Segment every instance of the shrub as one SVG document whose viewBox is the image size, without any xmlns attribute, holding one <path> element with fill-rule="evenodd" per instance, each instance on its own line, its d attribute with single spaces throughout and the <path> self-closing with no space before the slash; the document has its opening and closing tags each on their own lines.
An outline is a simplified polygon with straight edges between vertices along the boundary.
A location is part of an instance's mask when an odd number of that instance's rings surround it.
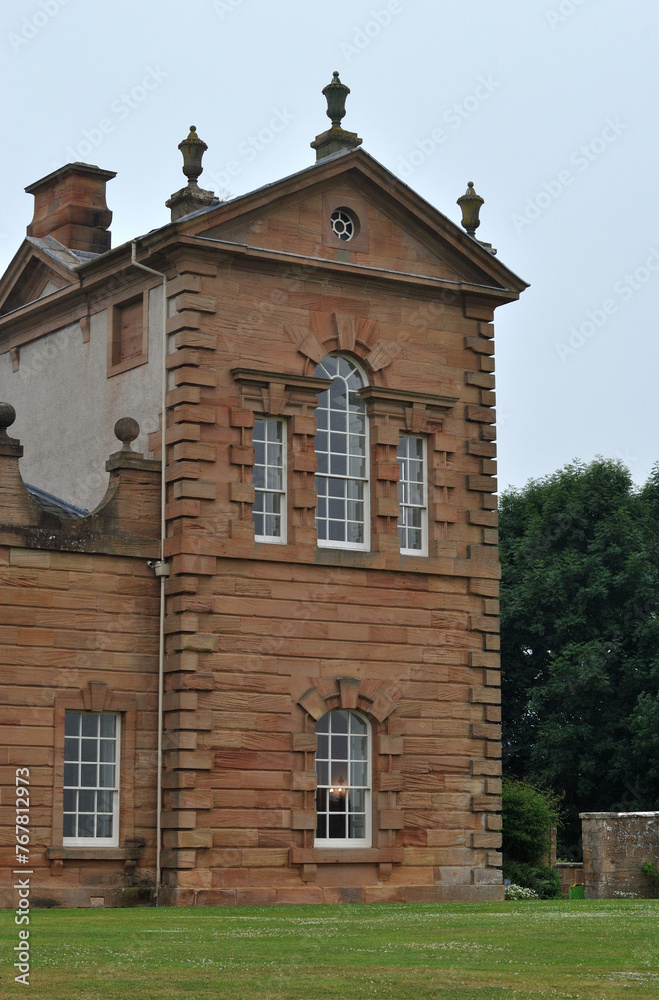
<svg viewBox="0 0 659 1000">
<path fill-rule="evenodd" d="M 545 866 L 551 843 L 551 828 L 560 821 L 560 803 L 558 797 L 551 791 L 520 780 L 504 779 L 502 812 L 503 824 L 503 875 L 517 885 L 533 890 L 538 898 L 547 899 L 560 896 L 560 878 L 556 870 Z"/>
<path fill-rule="evenodd" d="M 503 858 L 539 867 L 546 858 L 550 848 L 552 826 L 557 825 L 560 819 L 560 801 L 553 791 L 535 786 L 527 782 L 514 779 L 504 778 L 503 783 L 502 815 L 503 825 Z"/>
<path fill-rule="evenodd" d="M 539 898 L 536 892 L 532 889 L 513 883 L 505 887 L 505 900 L 516 900 L 537 899 Z"/>
<path fill-rule="evenodd" d="M 548 867 L 537 866 L 521 862 L 508 861 L 504 858 L 503 871 L 503 877 L 511 879 L 512 883 L 528 888 L 534 892 L 535 898 L 550 899 L 560 897 L 560 876 L 556 870 Z"/>
</svg>

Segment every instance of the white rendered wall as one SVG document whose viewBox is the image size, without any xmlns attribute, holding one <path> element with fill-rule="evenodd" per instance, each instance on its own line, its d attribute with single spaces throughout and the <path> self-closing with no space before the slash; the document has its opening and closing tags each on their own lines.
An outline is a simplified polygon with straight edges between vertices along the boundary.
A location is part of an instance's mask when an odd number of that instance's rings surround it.
<svg viewBox="0 0 659 1000">
<path fill-rule="evenodd" d="M 20 370 L 13 372 L 9 352 L 0 355 L 0 401 L 12 403 L 18 416 L 8 432 L 11 437 L 19 438 L 24 448 L 20 469 L 24 480 L 78 506 L 93 509 L 103 497 L 109 479 L 104 467 L 108 456 L 122 447 L 113 432 L 115 421 L 124 416 L 133 417 L 140 425 L 140 435 L 131 447 L 149 457 L 153 457 L 148 447 L 148 434 L 159 428 L 161 381 L 161 288 L 157 287 L 149 292 L 149 326 L 148 363 L 107 379 L 107 335 L 108 309 L 91 317 L 89 342 L 84 344 L 78 322 L 20 348 Z"/>
</svg>

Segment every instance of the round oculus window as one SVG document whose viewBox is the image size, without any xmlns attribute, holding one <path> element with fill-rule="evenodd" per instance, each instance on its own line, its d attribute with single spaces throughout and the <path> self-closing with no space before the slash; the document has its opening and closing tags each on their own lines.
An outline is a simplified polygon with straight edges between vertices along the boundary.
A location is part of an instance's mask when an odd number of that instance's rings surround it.
<svg viewBox="0 0 659 1000">
<path fill-rule="evenodd" d="M 352 239 L 356 234 L 358 226 L 357 218 L 349 211 L 345 208 L 341 207 L 336 209 L 331 215 L 330 220 L 333 233 L 341 240 L 346 242 Z"/>
</svg>

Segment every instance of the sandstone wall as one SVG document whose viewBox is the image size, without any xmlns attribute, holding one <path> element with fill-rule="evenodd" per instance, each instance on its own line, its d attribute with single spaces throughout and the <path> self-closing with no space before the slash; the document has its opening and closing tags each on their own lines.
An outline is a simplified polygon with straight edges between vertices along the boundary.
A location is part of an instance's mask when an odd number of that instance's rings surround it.
<svg viewBox="0 0 659 1000">
<path fill-rule="evenodd" d="M 640 869 L 645 862 L 651 862 L 656 866 L 659 859 L 659 812 L 638 812 L 634 813 L 581 813 L 583 840 L 583 869 L 586 898 L 614 898 L 617 893 L 633 893 L 640 897 L 654 896 L 657 887 Z"/>
</svg>

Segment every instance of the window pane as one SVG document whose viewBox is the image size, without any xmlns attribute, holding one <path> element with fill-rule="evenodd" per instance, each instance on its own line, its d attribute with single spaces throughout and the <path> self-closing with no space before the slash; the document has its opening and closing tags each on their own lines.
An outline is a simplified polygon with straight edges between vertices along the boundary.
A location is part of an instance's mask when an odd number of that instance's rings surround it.
<svg viewBox="0 0 659 1000">
<path fill-rule="evenodd" d="M 350 718 L 350 731 L 354 734 L 367 734 L 367 722 L 355 713 L 351 713 Z"/>
<path fill-rule="evenodd" d="M 346 835 L 346 818 L 345 814 L 342 815 L 330 814 L 328 818 L 329 820 L 329 838 L 334 839 L 345 839 Z"/>
<path fill-rule="evenodd" d="M 331 713 L 331 729 L 332 733 L 348 733 L 349 725 L 349 713 L 345 710 L 336 710 Z"/>
<path fill-rule="evenodd" d="M 116 744 L 115 740 L 103 739 L 100 742 L 100 760 L 104 762 L 115 762 L 115 752 Z"/>
<path fill-rule="evenodd" d="M 423 493 L 423 488 L 422 484 L 413 482 L 409 484 L 408 503 L 421 506 L 424 500 Z M 421 514 L 421 510 L 415 512 L 420 519 Z"/>
<path fill-rule="evenodd" d="M 345 526 L 342 522 L 334 521 L 329 521 L 327 525 L 328 531 L 328 536 L 331 540 L 340 541 L 345 540 Z"/>
<path fill-rule="evenodd" d="M 82 736 L 94 737 L 98 736 L 99 718 L 98 714 L 92 713 L 84 713 L 82 716 Z"/>
<path fill-rule="evenodd" d="M 81 773 L 80 782 L 81 787 L 97 787 L 97 764 L 82 764 L 80 769 Z"/>
<path fill-rule="evenodd" d="M 330 473 L 335 476 L 345 476 L 347 473 L 347 459 L 346 455 L 333 452 L 330 456 Z"/>
<path fill-rule="evenodd" d="M 344 433 L 338 433 L 332 432 L 329 436 L 330 450 L 331 452 L 343 455 L 347 454 L 348 447 L 348 435 Z"/>
<path fill-rule="evenodd" d="M 77 792 L 71 789 L 64 789 L 63 796 L 63 808 L 65 812 L 71 812 L 76 810 Z"/>
<path fill-rule="evenodd" d="M 283 486 L 282 477 L 282 471 L 280 467 L 275 468 L 268 468 L 266 478 L 266 485 L 268 489 L 277 490 L 281 491 Z M 279 505 L 280 499 L 277 495 L 276 500 Z"/>
<path fill-rule="evenodd" d="M 364 537 L 363 530 L 363 526 L 361 523 L 349 522 L 347 526 L 347 540 L 356 543 L 361 543 Z"/>
<path fill-rule="evenodd" d="M 116 715 L 101 715 L 101 736 L 117 736 L 117 719 Z"/>
<path fill-rule="evenodd" d="M 323 813 L 319 812 L 318 817 L 316 835 L 319 838 L 326 839 L 327 835 L 327 816 Z"/>
<path fill-rule="evenodd" d="M 349 457 L 349 476 L 365 478 L 366 463 L 364 458 L 360 457 Z"/>
<path fill-rule="evenodd" d="M 349 808 L 351 812 L 364 812 L 366 800 L 364 789 L 357 790 L 351 789 L 349 803 Z"/>
<path fill-rule="evenodd" d="M 318 785 L 327 786 L 329 783 L 329 763 L 326 761 L 318 761 L 316 765 L 317 777 Z"/>
<path fill-rule="evenodd" d="M 78 826 L 77 837 L 94 837 L 94 816 L 86 814 L 78 814 Z"/>
<path fill-rule="evenodd" d="M 115 765 L 101 764 L 99 767 L 99 787 L 104 788 L 113 788 L 115 783 Z"/>
<path fill-rule="evenodd" d="M 267 514 L 264 520 L 265 527 L 264 534 L 270 537 L 280 537 L 280 518 L 277 516 Z"/>
<path fill-rule="evenodd" d="M 345 788 L 341 789 L 341 788 L 331 788 L 328 792 L 328 804 L 329 812 L 340 812 L 345 813 L 346 809 L 346 793 Z"/>
<path fill-rule="evenodd" d="M 76 818 L 75 814 L 65 814 L 63 818 L 63 837 L 75 837 L 76 823 Z"/>
<path fill-rule="evenodd" d="M 351 756 L 351 760 L 356 761 L 365 760 L 367 753 L 367 738 L 364 736 L 351 736 L 350 740 Z"/>
<path fill-rule="evenodd" d="M 80 729 L 80 713 L 74 712 L 66 711 L 65 716 L 65 735 L 79 735 Z"/>
<path fill-rule="evenodd" d="M 361 787 L 366 786 L 367 780 L 367 762 L 353 762 L 351 765 L 351 785 Z"/>
<path fill-rule="evenodd" d="M 98 791 L 96 794 L 96 808 L 99 813 L 111 813 L 113 806 L 113 792 L 109 791 Z"/>
<path fill-rule="evenodd" d="M 96 792 L 91 790 L 81 790 L 78 795 L 78 810 L 81 812 L 92 812 L 95 810 L 96 798 Z"/>
<path fill-rule="evenodd" d="M 64 787 L 78 787 L 79 783 L 79 764 L 65 764 L 64 771 Z"/>
<path fill-rule="evenodd" d="M 365 413 L 361 404 L 361 400 L 358 396 L 359 402 L 357 403 L 351 401 L 348 422 L 348 430 L 354 433 L 365 434 L 366 420 Z"/>
<path fill-rule="evenodd" d="M 98 815 L 96 818 L 96 836 L 100 838 L 107 838 L 112 836 L 112 821 L 113 817 L 109 815 Z"/>
<path fill-rule="evenodd" d="M 65 748 L 64 752 L 66 761 L 78 761 L 80 758 L 80 741 L 75 738 L 69 737 L 65 739 Z"/>
<path fill-rule="evenodd" d="M 364 838 L 366 834 L 365 827 L 365 816 L 362 814 L 352 814 L 348 817 L 349 829 L 349 837 L 354 838 Z"/>
<path fill-rule="evenodd" d="M 348 427 L 348 416 L 345 407 L 345 401 L 343 398 L 340 400 L 333 400 L 333 406 L 342 405 L 341 409 L 332 408 L 329 412 L 330 416 L 330 428 L 332 432 L 341 432 L 346 432 Z M 337 436 L 333 433 L 330 436 L 331 447 L 334 449 L 335 445 L 333 439 Z M 345 449 L 345 440 L 342 444 L 338 442 L 339 447 Z"/>
<path fill-rule="evenodd" d="M 81 741 L 81 761 L 97 761 L 98 740 L 94 739 L 87 739 L 83 738 Z"/>
<path fill-rule="evenodd" d="M 317 749 L 316 756 L 320 759 L 328 759 L 329 743 L 328 736 L 321 731 L 317 738 Z"/>
<path fill-rule="evenodd" d="M 332 759 L 330 766 L 330 783 L 334 786 L 348 786 L 348 764 L 347 760 L 338 760 Z"/>
</svg>

